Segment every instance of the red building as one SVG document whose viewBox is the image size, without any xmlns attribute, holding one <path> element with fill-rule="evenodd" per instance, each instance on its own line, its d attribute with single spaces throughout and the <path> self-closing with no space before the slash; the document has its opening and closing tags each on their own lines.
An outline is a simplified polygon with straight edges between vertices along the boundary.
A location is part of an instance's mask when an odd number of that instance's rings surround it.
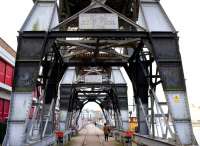
<svg viewBox="0 0 200 146">
<path fill-rule="evenodd" d="M 0 123 L 5 123 L 8 117 L 9 111 L 10 100 L 10 96 L 12 89 L 13 76 L 14 72 L 14 68 L 16 53 L 1 37 L 0 40 Z"/>
</svg>

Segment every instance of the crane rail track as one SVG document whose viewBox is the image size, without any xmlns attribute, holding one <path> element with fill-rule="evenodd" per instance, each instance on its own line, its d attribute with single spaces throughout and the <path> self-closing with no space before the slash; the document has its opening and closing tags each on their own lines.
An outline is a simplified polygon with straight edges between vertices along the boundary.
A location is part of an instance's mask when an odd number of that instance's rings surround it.
<svg viewBox="0 0 200 146">
<path fill-rule="evenodd" d="M 83 128 L 87 131 L 82 135 L 84 136 L 83 140 L 81 144 L 81 146 L 87 146 L 87 142 L 88 138 L 90 135 L 88 134 L 90 134 L 88 129 L 87 126 Z M 101 136 L 99 132 L 95 129 L 95 132 L 93 133 L 91 133 L 98 137 L 99 144 L 102 146 L 105 146 L 103 136 Z"/>
<path fill-rule="evenodd" d="M 84 129 L 86 130 L 86 134 L 84 134 L 84 138 L 81 146 L 85 146 L 86 144 L 86 142 L 88 134 L 88 130 L 85 126 Z"/>
</svg>

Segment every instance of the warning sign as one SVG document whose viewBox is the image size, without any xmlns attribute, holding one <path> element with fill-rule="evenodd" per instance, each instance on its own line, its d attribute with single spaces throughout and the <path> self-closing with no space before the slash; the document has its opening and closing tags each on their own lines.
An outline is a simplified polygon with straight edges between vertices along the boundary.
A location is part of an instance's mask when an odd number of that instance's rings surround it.
<svg viewBox="0 0 200 146">
<path fill-rule="evenodd" d="M 173 99 L 175 103 L 179 103 L 180 101 L 180 96 L 177 95 L 173 97 Z"/>
</svg>

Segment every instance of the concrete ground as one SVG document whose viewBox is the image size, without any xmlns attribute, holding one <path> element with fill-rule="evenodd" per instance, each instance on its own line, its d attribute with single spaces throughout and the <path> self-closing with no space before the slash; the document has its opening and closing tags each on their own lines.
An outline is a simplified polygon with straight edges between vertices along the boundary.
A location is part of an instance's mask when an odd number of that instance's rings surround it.
<svg viewBox="0 0 200 146">
<path fill-rule="evenodd" d="M 73 137 L 71 140 L 66 146 L 123 146 L 122 144 L 115 141 L 113 137 L 109 137 L 109 138 L 108 142 L 105 142 L 104 138 L 103 131 L 97 127 L 96 127 L 92 124 L 90 124 L 88 125 L 80 131 L 78 136 Z"/>
</svg>

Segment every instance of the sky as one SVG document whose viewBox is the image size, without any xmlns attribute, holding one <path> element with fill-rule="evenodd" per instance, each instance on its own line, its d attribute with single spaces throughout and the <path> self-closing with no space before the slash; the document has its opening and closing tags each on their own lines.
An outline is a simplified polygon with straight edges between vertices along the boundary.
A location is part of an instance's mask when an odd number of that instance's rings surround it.
<svg viewBox="0 0 200 146">
<path fill-rule="evenodd" d="M 188 94 L 188 97 L 190 104 L 200 108 L 200 76 L 199 78 L 200 72 L 200 61 L 198 60 L 200 57 L 199 53 L 200 53 L 199 43 L 200 41 L 200 7 L 199 9 L 200 4 L 200 0 L 161 0 L 161 3 L 166 12 L 176 29 L 179 33 L 178 34 L 180 38 L 179 42 L 183 65 L 186 82 Z M 0 16 L 1 20 L 0 25 L 0 35 L 15 51 L 17 47 L 17 40 L 16 36 L 18 35 L 17 31 L 19 31 L 24 21 L 27 16 L 33 5 L 32 0 L 1 0 L 0 5 Z"/>
</svg>

